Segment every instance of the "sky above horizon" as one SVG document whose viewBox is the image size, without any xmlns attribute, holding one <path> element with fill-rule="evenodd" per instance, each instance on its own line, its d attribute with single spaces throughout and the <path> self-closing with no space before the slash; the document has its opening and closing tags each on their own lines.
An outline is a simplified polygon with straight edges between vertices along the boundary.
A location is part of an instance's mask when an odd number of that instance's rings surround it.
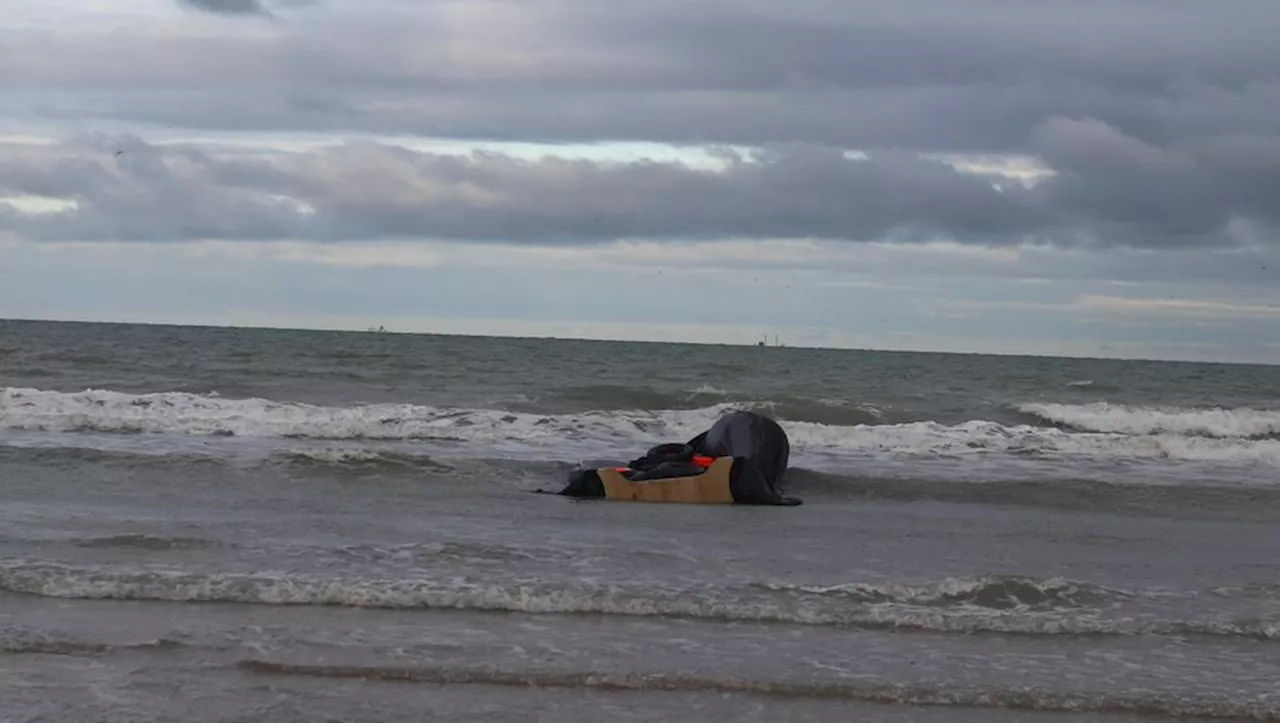
<svg viewBox="0 0 1280 723">
<path fill-rule="evenodd" d="M 1267 362 L 1280 364 L 1280 42 L 1280 4 L 1273 0 L 1060 0 L 705 0 L 523 0 L 18 0 L 7 4 L 0 56 L 0 317 L 253 325 L 749 343 L 776 334 L 790 345 Z"/>
</svg>

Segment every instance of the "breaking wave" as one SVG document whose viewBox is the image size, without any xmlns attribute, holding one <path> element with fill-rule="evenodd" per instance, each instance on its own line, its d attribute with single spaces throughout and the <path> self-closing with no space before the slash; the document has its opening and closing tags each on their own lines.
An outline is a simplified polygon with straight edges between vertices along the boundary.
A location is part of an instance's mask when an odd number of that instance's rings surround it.
<svg viewBox="0 0 1280 723">
<path fill-rule="evenodd" d="M 234 399 L 180 392 L 135 394 L 93 389 L 75 393 L 30 389 L 5 388 L 0 393 L 0 424 L 9 428 L 61 432 L 81 431 L 354 440 L 426 440 L 499 442 L 515 439 L 528 443 L 563 443 L 566 438 L 636 436 L 640 434 L 690 437 L 718 415 L 719 407 L 680 411 L 618 413 L 600 412 L 560 415 L 545 415 L 484 409 L 447 408 L 405 404 L 377 404 L 331 407 L 256 398 Z"/>
<path fill-rule="evenodd" d="M 1208 409 L 1150 408 L 1097 402 L 1083 405 L 1059 404 L 1026 404 L 1018 407 L 1019 411 L 1055 425 L 1084 431 L 1130 435 L 1176 435 L 1214 438 L 1269 439 L 1280 437 L 1280 411 L 1270 410 L 1212 408 Z"/>
<path fill-rule="evenodd" d="M 1065 581 L 1012 578 L 949 580 L 925 586 L 863 585 L 816 587 L 762 583 L 743 588 L 667 589 L 656 587 L 534 581 L 491 583 L 465 579 L 349 580 L 296 575 L 187 573 L 173 571 L 78 568 L 52 562 L 19 560 L 0 563 L 0 590 L 58 598 L 340 606 L 399 609 L 451 609 L 548 614 L 597 614 L 648 617 L 663 616 L 738 622 L 774 623 L 930 632 L 997 633 L 1028 635 L 1187 635 L 1242 636 L 1267 640 L 1280 639 L 1280 622 L 1260 619 L 1168 620 L 1150 617 L 1103 617 L 1101 608 L 1090 604 L 1104 598 L 1122 599 L 1135 594 Z"/>
<path fill-rule="evenodd" d="M 49 432 L 131 433 L 323 440 L 435 442 L 454 448 L 473 444 L 504 455 L 550 457 L 632 454 L 637 447 L 695 436 L 725 412 L 740 405 L 722 404 L 693 409 L 594 411 L 569 414 L 538 414 L 489 409 L 448 408 L 406 404 L 377 404 L 331 407 L 254 398 L 235 399 L 179 392 L 132 394 L 99 389 L 74 393 L 6 387 L 0 391 L 0 426 L 10 429 Z M 827 424 L 790 420 L 780 412 L 795 451 L 842 457 L 963 459 L 998 456 L 1026 459 L 1165 460 L 1280 466 L 1280 439 L 1265 438 L 1280 428 L 1280 412 L 1159 412 L 1124 407 L 1053 405 L 1024 405 L 1019 409 L 1060 426 L 1010 425 L 978 419 L 950 425 L 934 422 Z M 330 461 L 357 463 L 359 453 L 342 452 Z M 872 418 L 881 412 L 870 408 L 856 412 Z M 1086 431 L 1063 429 L 1070 422 Z M 317 461 L 324 453 L 303 452 Z M 397 461 L 378 451 L 380 461 Z"/>
</svg>

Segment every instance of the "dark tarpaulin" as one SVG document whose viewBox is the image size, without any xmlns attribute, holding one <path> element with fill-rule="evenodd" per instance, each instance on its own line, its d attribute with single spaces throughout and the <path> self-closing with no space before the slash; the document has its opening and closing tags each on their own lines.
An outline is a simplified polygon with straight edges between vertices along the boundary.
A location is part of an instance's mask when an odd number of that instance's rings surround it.
<svg viewBox="0 0 1280 723">
<path fill-rule="evenodd" d="M 780 488 L 789 460 L 789 441 L 785 432 L 777 422 L 763 415 L 746 411 L 736 411 L 721 417 L 709 429 L 688 442 L 696 454 L 717 457 L 729 456 L 748 460 L 757 468 L 770 488 Z"/>
</svg>

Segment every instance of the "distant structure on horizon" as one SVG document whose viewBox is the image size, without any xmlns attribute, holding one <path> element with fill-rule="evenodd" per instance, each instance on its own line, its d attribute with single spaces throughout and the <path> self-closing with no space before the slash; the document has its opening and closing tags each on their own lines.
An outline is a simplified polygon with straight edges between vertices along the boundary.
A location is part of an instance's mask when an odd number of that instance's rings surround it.
<svg viewBox="0 0 1280 723">
<path fill-rule="evenodd" d="M 756 347 L 783 347 L 786 345 L 780 343 L 777 333 L 774 336 L 774 342 L 771 346 L 768 342 L 768 334 L 764 335 L 762 340 L 756 343 Z"/>
</svg>

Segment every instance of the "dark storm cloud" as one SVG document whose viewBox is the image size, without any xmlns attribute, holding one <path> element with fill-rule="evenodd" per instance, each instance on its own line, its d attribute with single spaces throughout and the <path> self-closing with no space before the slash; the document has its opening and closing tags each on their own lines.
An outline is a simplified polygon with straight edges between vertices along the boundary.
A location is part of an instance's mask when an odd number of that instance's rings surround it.
<svg viewBox="0 0 1280 723">
<path fill-rule="evenodd" d="M 951 241 L 996 246 L 1030 242 L 1060 247 L 1095 246 L 1227 248 L 1276 243 L 1280 220 L 1280 136 L 1241 136 L 1156 148 L 1095 120 L 1054 119 L 1038 127 L 1031 142 L 1057 174 L 1030 189 L 1011 183 L 998 192 L 987 179 L 904 151 L 878 151 L 856 159 L 830 147 L 778 143 L 748 157 L 724 150 L 720 172 L 663 162 L 599 163 L 558 158 L 524 160 L 492 152 L 462 156 L 416 152 L 398 146 L 358 143 L 301 153 L 246 156 L 211 155 L 196 149 L 151 145 L 139 139 L 97 137 L 58 147 L 36 148 L 0 161 L 0 195 L 37 195 L 75 200 L 78 209 L 57 214 L 5 214 L 0 223 L 20 235 L 51 240 L 102 239 L 157 241 L 200 238 L 353 240 L 420 237 L 552 244 L 593 243 L 623 238 L 684 239 L 809 237 L 847 241 Z"/>
</svg>

